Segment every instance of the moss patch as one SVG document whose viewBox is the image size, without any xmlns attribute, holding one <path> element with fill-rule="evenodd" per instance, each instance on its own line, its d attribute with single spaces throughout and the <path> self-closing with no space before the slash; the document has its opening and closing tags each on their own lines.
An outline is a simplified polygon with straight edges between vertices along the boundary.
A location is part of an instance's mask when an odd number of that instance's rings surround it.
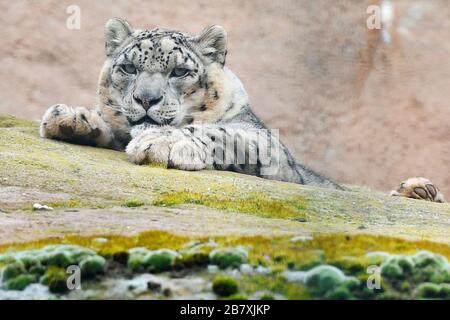
<svg viewBox="0 0 450 320">
<path fill-rule="evenodd" d="M 178 236 L 163 232 L 146 232 L 134 237 L 103 236 L 99 237 L 67 237 L 63 239 L 49 239 L 45 242 L 11 245 L 7 248 L 16 252 L 0 255 L 0 265 L 4 264 L 3 273 L 6 288 L 21 288 L 38 281 L 49 286 L 51 292 L 60 294 L 65 292 L 61 270 L 69 264 L 78 263 L 85 277 L 89 279 L 108 271 L 105 265 L 116 261 L 133 272 L 175 272 L 179 270 L 191 270 L 195 272 L 206 268 L 207 263 L 216 264 L 217 255 L 223 258 L 231 253 L 233 257 L 240 247 L 232 250 L 231 245 L 246 246 L 245 258 L 220 267 L 227 269 L 240 269 L 243 262 L 249 263 L 251 272 L 242 274 L 239 287 L 241 295 L 250 296 L 262 291 L 269 295 L 296 299 L 313 298 L 344 299 L 441 298 L 447 295 L 450 281 L 449 264 L 445 257 L 450 255 L 449 246 L 425 242 L 412 242 L 386 237 L 359 236 L 351 237 L 340 235 L 317 236 L 305 241 L 293 242 L 290 237 L 267 238 L 263 237 L 217 237 L 213 239 L 197 239 L 194 243 L 192 238 Z M 383 270 L 387 270 L 394 264 L 400 272 L 383 272 L 383 289 L 379 291 L 366 290 L 367 266 L 377 261 Z M 223 275 L 211 279 L 213 291 L 221 297 L 231 297 L 238 292 L 235 280 Z M 177 261 L 190 261 L 192 253 L 202 253 L 200 263 L 177 263 Z M 66 245 L 48 246 L 52 241 L 68 243 Z M 262 265 L 269 271 L 262 274 L 257 273 Z M 421 250 L 432 248 L 442 255 Z M 33 248 L 43 247 L 23 252 L 24 247 Z M 286 271 L 295 277 L 286 277 Z"/>
<path fill-rule="evenodd" d="M 198 193 L 184 192 L 176 192 L 158 195 L 152 204 L 156 206 L 169 207 L 184 204 L 190 204 L 201 205 L 217 209 L 237 212 L 254 214 L 262 217 L 275 218 L 296 218 L 305 217 L 305 211 L 307 207 L 307 202 L 303 197 L 299 196 L 292 197 L 288 199 L 274 199 L 265 194 L 259 193 L 251 193 L 243 198 L 232 198 Z"/>
<path fill-rule="evenodd" d="M 142 201 L 138 200 L 130 200 L 126 202 L 122 205 L 129 208 L 131 208 L 140 207 L 145 205 L 146 204 Z"/>
<path fill-rule="evenodd" d="M 32 127 L 36 126 L 36 123 L 34 122 L 23 119 L 17 118 L 13 116 L 10 115 L 0 114 L 0 127 L 4 128 L 19 127 Z"/>
</svg>

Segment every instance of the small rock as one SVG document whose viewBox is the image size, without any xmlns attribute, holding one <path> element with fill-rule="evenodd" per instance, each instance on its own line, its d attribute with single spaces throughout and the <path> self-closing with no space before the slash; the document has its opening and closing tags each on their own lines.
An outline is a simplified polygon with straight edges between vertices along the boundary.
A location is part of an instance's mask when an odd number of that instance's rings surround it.
<svg viewBox="0 0 450 320">
<path fill-rule="evenodd" d="M 33 208 L 32 206 L 33 211 L 53 211 L 53 208 L 46 205 L 42 205 L 38 203 L 33 204 Z"/>
<path fill-rule="evenodd" d="M 296 236 L 292 238 L 291 239 L 292 242 L 297 242 L 301 241 L 302 242 L 306 241 L 313 240 L 313 237 L 309 236 Z"/>
<path fill-rule="evenodd" d="M 266 275 L 270 273 L 270 269 L 266 267 L 264 267 L 260 265 L 255 269 L 255 270 L 257 274 L 262 275 Z"/>
<path fill-rule="evenodd" d="M 249 275 L 253 273 L 253 271 L 254 271 L 252 266 L 248 264 L 242 264 L 240 267 L 240 272 L 243 274 Z"/>
<path fill-rule="evenodd" d="M 296 218 L 291 219 L 294 221 L 300 222 L 304 223 L 302 222 L 307 222 L 307 219 L 303 217 L 300 217 Z"/>
<path fill-rule="evenodd" d="M 96 243 L 103 244 L 108 242 L 108 239 L 100 237 L 99 238 L 95 238 L 93 241 Z"/>
<path fill-rule="evenodd" d="M 207 268 L 208 272 L 211 273 L 218 273 L 219 271 L 219 267 L 216 265 L 208 265 Z"/>
<path fill-rule="evenodd" d="M 148 281 L 147 284 L 148 291 L 149 290 L 153 292 L 159 292 L 161 291 L 161 287 L 162 287 L 161 283 L 156 282 L 152 281 Z"/>
</svg>

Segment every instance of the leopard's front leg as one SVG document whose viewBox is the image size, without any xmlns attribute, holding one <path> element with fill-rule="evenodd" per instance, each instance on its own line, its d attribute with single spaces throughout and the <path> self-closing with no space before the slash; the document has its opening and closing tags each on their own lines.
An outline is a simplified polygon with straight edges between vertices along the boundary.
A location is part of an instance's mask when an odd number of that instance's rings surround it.
<svg viewBox="0 0 450 320">
<path fill-rule="evenodd" d="M 254 175 L 270 179 L 295 182 L 301 182 L 294 162 L 290 162 L 284 148 L 276 138 L 270 136 L 267 130 L 247 129 L 246 130 L 226 125 L 194 125 L 181 128 L 161 127 L 155 127 L 144 131 L 133 139 L 127 147 L 126 151 L 131 162 L 138 164 L 143 164 L 152 162 L 162 164 L 170 168 L 186 170 L 197 170 L 208 169 L 225 170 Z"/>
<path fill-rule="evenodd" d="M 184 170 L 200 170 L 210 168 L 208 158 L 208 151 L 204 144 L 192 135 L 189 128 L 184 128 L 180 129 L 168 127 L 155 127 L 147 129 L 133 139 L 127 146 L 126 151 L 131 162 L 138 164 L 154 163 L 158 163 L 170 168 L 174 168 Z"/>
<path fill-rule="evenodd" d="M 60 140 L 75 143 L 103 147 L 112 147 L 113 135 L 108 125 L 95 110 L 89 110 L 83 107 L 71 108 L 63 104 L 58 104 L 49 108 L 45 113 L 41 121 L 40 132 L 41 137 L 46 138 Z"/>
</svg>

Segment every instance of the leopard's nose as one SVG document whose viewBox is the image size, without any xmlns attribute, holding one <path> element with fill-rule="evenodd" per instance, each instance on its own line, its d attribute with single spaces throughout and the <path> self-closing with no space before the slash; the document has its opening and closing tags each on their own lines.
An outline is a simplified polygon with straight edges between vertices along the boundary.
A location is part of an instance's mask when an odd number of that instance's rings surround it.
<svg viewBox="0 0 450 320">
<path fill-rule="evenodd" d="M 133 95 L 133 97 L 136 102 L 137 103 L 143 107 L 145 111 L 148 111 L 151 107 L 156 105 L 162 101 L 163 97 L 162 95 L 160 96 L 155 97 L 154 95 L 148 94 L 142 94 L 140 95 Z"/>
</svg>

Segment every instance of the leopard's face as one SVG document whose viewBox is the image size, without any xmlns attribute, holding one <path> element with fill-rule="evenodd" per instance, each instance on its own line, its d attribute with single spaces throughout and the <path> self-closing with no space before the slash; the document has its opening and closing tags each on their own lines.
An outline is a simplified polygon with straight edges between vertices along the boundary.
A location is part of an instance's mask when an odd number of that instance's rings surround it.
<svg viewBox="0 0 450 320">
<path fill-rule="evenodd" d="M 203 107 L 207 85 L 207 69 L 209 65 L 216 64 L 223 65 L 225 54 L 224 33 L 223 29 L 214 30 L 213 34 L 201 35 L 197 37 L 189 37 L 179 32 L 159 29 L 132 31 L 128 24 L 122 20 L 114 19 L 107 23 L 106 37 L 107 61 L 102 72 L 100 91 L 105 107 L 114 110 L 114 115 L 126 118 L 132 130 L 139 130 L 152 125 L 168 125 L 177 126 L 182 124 L 189 123 L 192 109 Z"/>
</svg>

